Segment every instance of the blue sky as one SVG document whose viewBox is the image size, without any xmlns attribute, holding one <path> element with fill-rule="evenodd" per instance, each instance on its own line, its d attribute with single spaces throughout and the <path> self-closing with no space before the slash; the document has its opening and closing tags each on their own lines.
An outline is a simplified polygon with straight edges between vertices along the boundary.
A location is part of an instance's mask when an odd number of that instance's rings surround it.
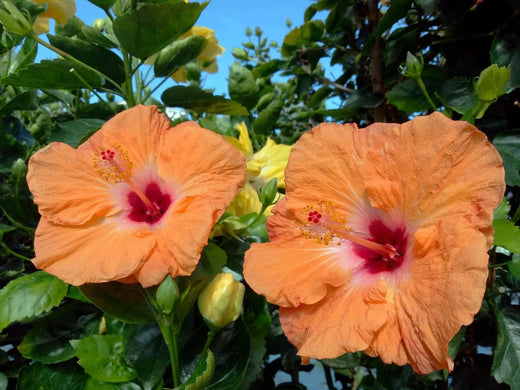
<svg viewBox="0 0 520 390">
<path fill-rule="evenodd" d="M 264 32 L 264 36 L 281 44 L 284 37 L 290 30 L 286 25 L 286 20 L 290 18 L 293 28 L 302 24 L 305 9 L 314 2 L 307 0 L 268 0 L 256 1 L 234 0 L 212 0 L 202 13 L 197 24 L 213 29 L 219 42 L 226 50 L 222 56 L 218 58 L 219 70 L 217 74 L 205 74 L 204 88 L 214 88 L 216 94 L 227 94 L 227 77 L 229 68 L 234 61 L 231 50 L 235 47 L 241 47 L 241 43 L 247 41 L 245 31 L 248 26 L 253 30 L 257 26 L 261 27 Z M 104 17 L 103 12 L 86 0 L 76 0 L 77 10 L 77 16 L 90 26 L 96 18 Z"/>
</svg>

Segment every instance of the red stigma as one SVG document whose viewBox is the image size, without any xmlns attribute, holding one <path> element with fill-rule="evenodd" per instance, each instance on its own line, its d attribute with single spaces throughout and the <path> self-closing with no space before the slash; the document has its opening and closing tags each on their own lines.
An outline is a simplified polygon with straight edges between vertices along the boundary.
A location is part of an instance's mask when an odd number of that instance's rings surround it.
<svg viewBox="0 0 520 390">
<path fill-rule="evenodd" d="M 319 223 L 320 220 L 322 216 L 319 212 L 315 210 L 315 211 L 310 212 L 309 211 L 307 220 L 310 222 L 317 223 L 315 224 Z"/>
</svg>

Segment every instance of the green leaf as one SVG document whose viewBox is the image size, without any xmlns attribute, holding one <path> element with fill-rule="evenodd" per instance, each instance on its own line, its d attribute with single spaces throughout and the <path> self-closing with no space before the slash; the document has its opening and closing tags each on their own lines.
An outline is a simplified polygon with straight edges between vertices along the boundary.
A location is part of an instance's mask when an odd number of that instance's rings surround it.
<svg viewBox="0 0 520 390">
<path fill-rule="evenodd" d="M 386 93 L 388 100 L 399 109 L 408 113 L 411 113 L 423 111 L 430 107 L 429 103 L 423 93 L 414 79 L 408 79 L 403 82 L 399 83 Z"/>
<path fill-rule="evenodd" d="M 500 246 L 512 252 L 520 253 L 520 228 L 513 223 L 513 221 L 506 219 L 494 219 L 492 225 L 495 230 L 494 245 Z"/>
<path fill-rule="evenodd" d="M 184 65 L 198 57 L 207 44 L 207 40 L 203 36 L 197 35 L 192 35 L 181 40 L 177 40 L 160 51 L 157 58 L 154 63 L 154 73 L 156 77 L 170 76 Z"/>
<path fill-rule="evenodd" d="M 116 383 L 109 383 L 96 380 L 92 378 L 88 378 L 82 390 L 143 390 L 138 384 L 132 382 Z"/>
<path fill-rule="evenodd" d="M 253 75 L 255 79 L 262 78 L 270 76 L 280 70 L 281 70 L 285 62 L 278 59 L 274 59 L 267 62 L 261 64 L 256 67 L 252 70 Z"/>
<path fill-rule="evenodd" d="M 383 103 L 384 99 L 385 98 L 374 95 L 371 91 L 364 91 L 366 90 L 360 91 L 356 90 L 348 96 L 349 97 L 345 100 L 344 107 L 357 107 L 370 108 L 374 108 L 378 106 Z"/>
<path fill-rule="evenodd" d="M 516 254 L 513 254 L 512 259 L 512 260 L 507 263 L 508 268 L 510 272 L 514 278 L 520 281 L 520 255 Z"/>
<path fill-rule="evenodd" d="M 53 60 L 42 60 L 41 63 L 34 63 L 29 65 L 25 68 L 21 69 L 16 73 L 5 77 L 1 79 L 2 83 L 14 86 L 38 89 L 71 89 L 86 88 L 85 84 L 81 79 L 76 76 L 75 71 L 91 87 L 96 88 L 100 87 L 103 82 L 100 77 L 93 72 L 82 66 L 63 59 L 55 59 Z"/>
<path fill-rule="evenodd" d="M 9 69 L 9 73 L 12 73 L 32 63 L 36 57 L 38 44 L 35 40 L 30 39 L 26 39 L 24 43 L 18 52 L 13 58 L 10 64 Z"/>
<path fill-rule="evenodd" d="M 81 27 L 81 31 L 82 35 L 86 38 L 86 40 L 90 42 L 101 46 L 108 49 L 118 47 L 117 43 L 110 39 L 113 36 L 108 36 L 104 34 L 96 28 L 91 26 L 85 25 Z"/>
<path fill-rule="evenodd" d="M 305 23 L 300 27 L 294 29 L 285 36 L 282 47 L 282 54 L 285 56 L 291 56 L 294 50 L 301 49 L 302 46 L 307 46 L 319 40 L 323 35 L 325 28 L 323 21 L 318 19 L 319 20 L 312 20 Z"/>
<path fill-rule="evenodd" d="M 34 110 L 38 108 L 37 101 L 37 91 L 26 91 L 18 94 L 9 101 L 2 107 L 0 108 L 1 116 L 9 114 L 17 110 Z"/>
<path fill-rule="evenodd" d="M 125 362 L 124 355 L 125 345 L 123 335 L 94 335 L 78 340 L 72 340 L 71 343 L 75 350 L 75 353 L 78 358 L 78 362 L 92 378 L 99 380 L 112 383 L 125 382 L 130 381 L 137 377 L 136 371 Z"/>
<path fill-rule="evenodd" d="M 248 109 L 254 108 L 259 98 L 259 90 L 252 73 L 249 69 L 240 65 L 240 64 L 236 62 L 231 65 L 229 73 L 228 86 L 229 95 L 233 100 L 238 102 Z"/>
<path fill-rule="evenodd" d="M 71 38 L 60 35 L 50 35 L 49 33 L 48 38 L 50 43 L 60 49 L 102 73 L 118 83 L 122 83 L 125 79 L 125 75 L 124 64 L 120 57 L 108 49 L 77 38 Z"/>
<path fill-rule="evenodd" d="M 180 386 L 178 390 L 192 390 L 207 389 L 207 386 L 211 380 L 215 369 L 215 359 L 213 354 L 210 349 L 207 349 L 204 356 L 200 358 L 197 365 L 195 369 L 186 382 L 186 383 Z"/>
<path fill-rule="evenodd" d="M 100 128 L 105 122 L 105 121 L 98 119 L 92 119 L 86 118 L 57 124 L 51 132 L 49 136 L 49 142 L 63 142 L 73 147 L 77 147 L 84 139 L 92 134 L 92 132 Z"/>
<path fill-rule="evenodd" d="M 184 2 L 177 2 L 175 3 L 146 4 L 135 10 L 118 17 L 114 20 L 113 29 L 116 36 L 123 47 L 131 54 L 143 60 L 167 46 L 171 42 L 190 30 L 197 20 L 201 12 L 205 7 L 207 3 L 200 4 L 195 2 L 186 3 Z"/>
<path fill-rule="evenodd" d="M 464 114 L 470 112 L 478 105 L 479 101 L 474 88 L 472 81 L 460 78 L 455 78 L 445 81 L 437 92 L 438 97 L 440 98 L 444 105 L 461 114 Z"/>
<path fill-rule="evenodd" d="M 67 294 L 68 285 L 54 276 L 42 271 L 37 272 L 23 276 L 13 280 L 0 290 L 0 331 L 13 322 L 22 320 L 45 312 L 58 305 Z"/>
<path fill-rule="evenodd" d="M 111 8 L 114 4 L 116 0 L 87 0 L 91 3 L 103 9 L 107 10 Z"/>
<path fill-rule="evenodd" d="M 515 31 L 511 31 L 503 30 L 496 36 L 491 45 L 490 56 L 491 62 L 501 66 L 511 65 L 511 74 L 506 89 L 509 90 L 520 87 L 520 42 L 519 44 L 520 35 Z"/>
<path fill-rule="evenodd" d="M 7 390 L 8 383 L 8 379 L 6 375 L 0 372 L 0 390 Z"/>
<path fill-rule="evenodd" d="M 505 177 L 507 185 L 516 186 L 520 186 L 520 130 L 514 130 L 512 131 L 504 132 L 497 135 L 493 140 L 493 144 L 497 149 L 502 157 L 505 170 Z"/>
<path fill-rule="evenodd" d="M 255 133 L 262 134 L 268 134 L 274 130 L 277 121 L 279 117 L 284 104 L 284 100 L 280 97 L 277 97 L 272 100 L 264 110 L 262 110 L 252 124 Z"/>
<path fill-rule="evenodd" d="M 97 306 L 102 310 L 123 321 L 133 323 L 143 323 L 152 322 L 156 319 L 153 307 L 146 297 L 146 293 L 139 284 L 125 284 L 117 282 L 107 282 L 109 283 L 91 284 L 86 284 L 79 287 L 83 294 Z"/>
<path fill-rule="evenodd" d="M 216 358 L 216 367 L 214 375 L 210 385 L 206 387 L 206 390 L 236 390 L 242 381 L 246 372 L 249 360 L 250 350 L 250 338 L 246 326 L 241 318 L 234 322 L 232 327 L 227 327 L 220 331 L 212 345 L 212 349 Z"/>
<path fill-rule="evenodd" d="M 45 365 L 34 361 L 33 363 L 22 368 L 19 374 L 17 386 L 17 390 L 83 390 L 84 384 L 88 377 L 78 365 L 71 362 L 58 365 Z"/>
<path fill-rule="evenodd" d="M 165 371 L 170 362 L 169 352 L 164 340 L 161 332 L 156 323 L 134 326 L 127 336 L 127 343 L 125 357 L 126 361 L 136 370 L 139 379 L 143 386 L 143 390 L 148 390 L 157 389 L 157 384 L 161 382 Z"/>
<path fill-rule="evenodd" d="M 225 98 L 221 96 L 216 96 L 199 88 L 199 87 L 193 85 L 191 86 L 176 86 L 169 88 L 162 93 L 161 99 L 166 106 L 180 107 L 199 112 L 233 115 L 248 115 L 248 110 L 237 102 Z"/>
<path fill-rule="evenodd" d="M 520 309 L 513 307 L 507 307 L 496 313 L 498 332 L 498 337 L 491 371 L 497 382 L 510 384 L 512 390 L 520 390 Z"/>
</svg>

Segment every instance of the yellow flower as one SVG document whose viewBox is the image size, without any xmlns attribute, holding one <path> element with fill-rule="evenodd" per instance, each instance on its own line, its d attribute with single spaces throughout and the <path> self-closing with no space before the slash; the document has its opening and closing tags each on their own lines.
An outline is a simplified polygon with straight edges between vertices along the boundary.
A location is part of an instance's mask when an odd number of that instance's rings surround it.
<svg viewBox="0 0 520 390">
<path fill-rule="evenodd" d="M 243 122 L 235 126 L 239 134 L 238 138 L 230 137 L 225 137 L 231 144 L 245 156 L 247 164 L 247 178 L 246 183 L 242 189 L 232 202 L 227 210 L 238 216 L 245 215 L 254 212 L 259 212 L 261 208 L 261 204 L 258 198 L 256 191 L 264 186 L 273 178 L 277 179 L 278 186 L 284 188 L 285 184 L 284 171 L 287 165 L 289 154 L 291 150 L 291 146 L 279 144 L 269 138 L 263 148 L 254 154 L 253 148 L 246 125 Z"/>
<path fill-rule="evenodd" d="M 50 17 L 60 24 L 65 24 L 69 19 L 73 17 L 76 11 L 76 5 L 74 0 L 31 0 L 35 3 L 40 6 L 45 3 L 47 5 L 47 9 L 43 14 L 38 15 L 33 26 L 33 30 L 38 34 L 49 32 L 49 25 Z"/>
<path fill-rule="evenodd" d="M 208 73 L 216 73 L 218 70 L 218 66 L 216 60 L 216 56 L 221 56 L 225 49 L 219 45 L 218 40 L 215 36 L 215 31 L 206 27 L 195 26 L 180 38 L 181 39 L 194 35 L 198 35 L 202 36 L 207 40 L 207 44 L 197 58 L 200 64 L 202 70 Z M 186 69 L 183 65 L 177 72 L 173 73 L 171 77 L 177 82 L 187 82 Z"/>
</svg>

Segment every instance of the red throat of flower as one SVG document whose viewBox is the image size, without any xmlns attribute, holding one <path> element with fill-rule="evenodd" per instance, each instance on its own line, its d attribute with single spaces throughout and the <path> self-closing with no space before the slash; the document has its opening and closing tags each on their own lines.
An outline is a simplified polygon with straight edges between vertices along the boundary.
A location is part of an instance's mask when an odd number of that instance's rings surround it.
<svg viewBox="0 0 520 390">
<path fill-rule="evenodd" d="M 332 202 L 320 202 L 317 207 L 307 206 L 307 220 L 301 229 L 305 237 L 326 245 L 332 244 L 341 245 L 346 242 L 352 242 L 354 253 L 365 260 L 364 268 L 370 273 L 395 270 L 400 266 L 404 258 L 407 242 L 407 236 L 403 227 L 392 230 L 380 219 L 373 219 L 368 226 L 368 234 L 357 232 L 347 225 L 346 218 L 338 214 Z"/>
<path fill-rule="evenodd" d="M 133 162 L 129 159 L 127 152 L 118 144 L 114 144 L 110 149 L 101 147 L 95 154 L 93 160 L 93 165 L 99 175 L 105 180 L 114 184 L 122 182 L 126 183 L 131 190 L 127 195 L 127 202 L 131 209 L 127 217 L 134 222 L 144 222 L 150 224 L 157 223 L 167 211 L 173 200 L 171 194 L 164 192 L 159 184 L 153 179 L 148 180 L 145 186 L 138 186 L 132 179 Z"/>
</svg>

